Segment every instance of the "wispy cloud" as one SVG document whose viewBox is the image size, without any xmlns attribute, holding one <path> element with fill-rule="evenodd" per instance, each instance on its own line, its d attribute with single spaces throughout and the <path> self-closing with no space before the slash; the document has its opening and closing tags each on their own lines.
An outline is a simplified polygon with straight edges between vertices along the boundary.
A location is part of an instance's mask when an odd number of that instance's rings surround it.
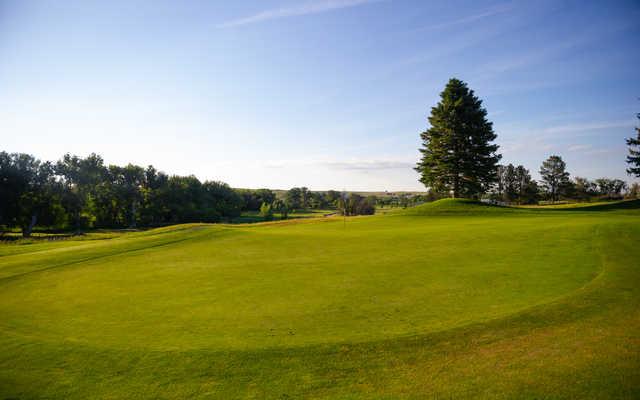
<svg viewBox="0 0 640 400">
<path fill-rule="evenodd" d="M 608 129 L 628 127 L 632 127 L 632 123 L 629 121 L 607 121 L 605 122 L 582 123 L 574 124 L 568 124 L 549 127 L 541 130 L 541 133 L 546 134 L 570 133 L 577 132 L 583 132 L 588 131 Z"/>
<path fill-rule="evenodd" d="M 443 29 L 459 25 L 463 25 L 500 14 L 505 13 L 513 9 L 513 4 L 510 2 L 506 3 L 502 3 L 492 7 L 482 12 L 470 15 L 457 19 L 448 21 L 438 24 L 428 26 L 424 28 L 430 30 Z"/>
<path fill-rule="evenodd" d="M 412 169 L 415 165 L 415 161 L 403 160 L 377 159 L 369 160 L 352 159 L 348 160 L 313 160 L 309 161 L 301 160 L 281 160 L 268 162 L 265 167 L 272 168 L 288 168 L 298 166 L 307 166 L 322 167 L 334 170 L 359 171 L 385 170 L 404 169 Z"/>
<path fill-rule="evenodd" d="M 478 79 L 488 80 L 497 77 L 501 77 L 506 72 L 530 67 L 541 64 L 565 54 L 569 50 L 591 45 L 595 42 L 600 41 L 610 36 L 630 27 L 630 25 L 625 24 L 609 25 L 603 23 L 599 24 L 595 24 L 573 34 L 567 38 L 550 43 L 541 43 L 536 47 L 528 45 L 522 47 L 523 51 L 519 53 L 515 52 L 511 52 L 501 58 L 497 58 L 487 63 L 478 66 Z"/>
<path fill-rule="evenodd" d="M 424 50 L 410 56 L 393 61 L 389 65 L 384 73 L 384 77 L 397 74 L 399 69 L 414 65 L 443 60 L 481 43 L 489 41 L 507 32 L 509 28 L 501 24 L 481 24 L 481 26 L 469 27 L 469 29 L 461 29 L 457 30 L 445 41 L 440 40 L 436 41 Z M 443 23 L 421 27 L 408 31 L 414 33 L 443 29 L 447 27 L 462 24 L 476 20 L 487 18 L 498 14 L 505 13 L 513 8 L 510 3 L 505 3 L 486 10 L 483 12 Z"/>
<path fill-rule="evenodd" d="M 505 152 L 530 152 L 534 150 L 539 151 L 564 150 L 565 149 L 572 152 L 582 152 L 585 154 L 598 154 L 602 153 L 601 149 L 595 149 L 592 144 L 582 143 L 576 143 L 571 145 L 559 144 L 558 141 L 564 141 L 591 135 L 595 131 L 599 131 L 620 128 L 629 128 L 633 126 L 633 122 L 624 120 L 618 121 L 614 120 L 612 121 L 597 121 L 586 123 L 569 123 L 542 128 L 511 129 L 511 133 L 506 140 L 501 143 L 501 150 Z"/>
<path fill-rule="evenodd" d="M 363 161 L 353 160 L 351 161 L 325 162 L 320 164 L 332 169 L 347 170 L 377 170 L 400 169 L 407 169 L 415 166 L 415 162 L 411 163 L 409 162 L 399 161 L 379 160 Z"/>
<path fill-rule="evenodd" d="M 548 44 L 535 48 L 530 47 L 520 53 L 513 53 L 501 58 L 496 59 L 479 66 L 479 77 L 483 79 L 489 79 L 502 74 L 506 72 L 527 67 L 538 64 L 564 53 L 569 49 L 576 48 L 588 43 L 591 36 L 582 34 L 553 44 Z"/>
<path fill-rule="evenodd" d="M 590 144 L 575 144 L 577 145 L 572 145 L 567 148 L 571 152 L 578 152 L 588 156 L 599 155 L 611 154 L 616 152 L 617 150 L 613 148 L 594 148 L 594 146 Z"/>
<path fill-rule="evenodd" d="M 354 7 L 380 1 L 383 0 L 324 0 L 322 1 L 315 1 L 309 2 L 299 5 L 268 10 L 263 11 L 252 15 L 228 21 L 218 25 L 219 28 L 228 28 L 246 25 L 271 20 L 290 17 L 324 13 L 335 10 Z"/>
<path fill-rule="evenodd" d="M 605 148 L 601 149 L 596 149 L 583 153 L 586 155 L 592 156 L 599 155 L 604 155 L 613 154 L 617 152 L 617 150 L 616 149 L 608 148 Z"/>
<path fill-rule="evenodd" d="M 593 146 L 590 144 L 575 144 L 577 145 L 572 145 L 568 147 L 568 150 L 572 152 L 576 152 L 589 150 L 592 149 Z"/>
</svg>

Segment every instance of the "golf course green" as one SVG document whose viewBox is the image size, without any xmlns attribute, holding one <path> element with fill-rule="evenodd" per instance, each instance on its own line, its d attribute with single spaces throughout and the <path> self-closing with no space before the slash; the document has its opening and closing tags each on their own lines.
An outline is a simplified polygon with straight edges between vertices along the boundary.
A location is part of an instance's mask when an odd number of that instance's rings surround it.
<svg viewBox="0 0 640 400">
<path fill-rule="evenodd" d="M 637 398 L 640 394 L 640 201 L 568 207 L 509 208 L 448 199 L 384 215 L 346 218 L 333 217 L 254 224 L 188 224 L 137 232 L 89 235 L 58 241 L 35 241 L 0 244 L 0 399 L 63 398 L 67 399 L 322 398 L 350 399 L 361 398 L 403 399 L 442 398 Z"/>
</svg>

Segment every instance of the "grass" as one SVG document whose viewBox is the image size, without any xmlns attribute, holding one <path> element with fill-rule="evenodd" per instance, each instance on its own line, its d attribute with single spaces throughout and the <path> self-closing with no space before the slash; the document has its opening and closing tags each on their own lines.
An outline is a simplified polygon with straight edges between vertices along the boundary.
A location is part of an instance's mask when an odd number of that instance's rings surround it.
<svg viewBox="0 0 640 400">
<path fill-rule="evenodd" d="M 595 206 L 579 210 L 499 208 L 472 202 L 444 200 L 396 213 L 364 217 L 295 220 L 251 225 L 185 225 L 117 235 L 101 240 L 73 240 L 0 246 L 0 394 L 0 398 L 225 398 L 632 398 L 640 394 L 640 212 L 637 201 Z"/>
</svg>

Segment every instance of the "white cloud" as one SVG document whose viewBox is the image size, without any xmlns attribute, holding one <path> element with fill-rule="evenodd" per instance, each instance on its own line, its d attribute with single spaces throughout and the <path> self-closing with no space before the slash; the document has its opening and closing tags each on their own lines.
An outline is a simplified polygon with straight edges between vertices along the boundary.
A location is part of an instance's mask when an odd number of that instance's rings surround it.
<svg viewBox="0 0 640 400">
<path fill-rule="evenodd" d="M 573 152 L 580 151 L 589 150 L 593 147 L 592 146 L 591 144 L 575 144 L 577 145 L 572 145 L 568 147 L 568 150 Z"/>
<path fill-rule="evenodd" d="M 227 28 L 241 26 L 270 20 L 298 16 L 323 13 L 335 10 L 353 7 L 380 1 L 382 0 L 324 0 L 310 2 L 300 5 L 279 8 L 270 10 L 266 10 L 256 14 L 228 21 L 217 26 L 220 28 Z"/>
<path fill-rule="evenodd" d="M 616 149 L 608 148 L 605 148 L 601 149 L 596 149 L 589 151 L 587 151 L 583 154 L 592 156 L 597 155 L 604 155 L 616 153 Z"/>
</svg>

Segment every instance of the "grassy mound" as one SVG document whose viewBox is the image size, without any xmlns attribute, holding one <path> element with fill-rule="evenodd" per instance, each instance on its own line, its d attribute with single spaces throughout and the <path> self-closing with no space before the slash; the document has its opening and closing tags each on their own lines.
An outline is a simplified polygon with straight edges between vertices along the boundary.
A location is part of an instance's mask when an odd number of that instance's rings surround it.
<svg viewBox="0 0 640 400">
<path fill-rule="evenodd" d="M 479 201 L 467 199 L 456 199 L 448 198 L 420 205 L 407 210 L 402 214 L 410 216 L 427 216 L 450 215 L 471 216 L 475 215 L 480 216 L 485 216 L 511 214 L 533 213 L 536 215 L 544 215 L 545 212 L 612 212 L 628 214 L 629 213 L 633 214 L 640 210 L 640 199 L 632 200 L 613 201 L 593 203 L 578 203 L 536 206 L 502 206 L 485 203 Z"/>
<path fill-rule="evenodd" d="M 407 210 L 405 214 L 410 216 L 427 215 L 479 215 L 492 215 L 517 212 L 522 211 L 515 208 L 488 204 L 478 201 L 467 199 L 459 199 L 447 198 L 423 204 Z"/>
</svg>

